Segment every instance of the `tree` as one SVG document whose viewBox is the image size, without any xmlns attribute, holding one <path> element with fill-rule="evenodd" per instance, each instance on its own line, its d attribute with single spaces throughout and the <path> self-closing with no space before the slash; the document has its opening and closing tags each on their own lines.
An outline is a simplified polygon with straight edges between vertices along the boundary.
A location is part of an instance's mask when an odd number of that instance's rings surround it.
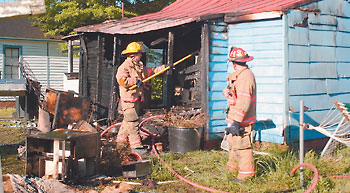
<svg viewBox="0 0 350 193">
<path fill-rule="evenodd" d="M 137 15 L 142 15 L 148 13 L 156 12 L 160 10 L 174 2 L 176 1 L 174 0 L 136 0 L 129 2 L 131 1 L 124 0 L 125 8 L 127 10 L 139 14 Z"/>
<path fill-rule="evenodd" d="M 88 25 L 97 24 L 109 19 L 121 19 L 122 14 L 121 3 L 123 1 L 125 5 L 124 17 L 133 17 L 138 15 L 158 11 L 176 0 L 115 0 L 117 1 L 111 0 L 45 0 L 46 8 L 46 13 L 36 18 L 33 24 L 40 27 L 43 32 L 48 36 L 67 35 L 74 33 L 72 29 L 79 27 Z"/>
<path fill-rule="evenodd" d="M 47 35 L 57 36 L 58 35 L 67 35 L 72 33 L 74 28 L 94 24 L 100 23 L 108 19 L 120 19 L 122 14 L 122 9 L 118 6 L 116 6 L 115 1 L 109 0 L 45 0 L 47 13 L 35 18 L 36 21 L 32 24 L 39 26 L 43 32 Z M 136 14 L 131 12 L 126 11 L 124 16 L 131 17 L 136 16 Z"/>
</svg>

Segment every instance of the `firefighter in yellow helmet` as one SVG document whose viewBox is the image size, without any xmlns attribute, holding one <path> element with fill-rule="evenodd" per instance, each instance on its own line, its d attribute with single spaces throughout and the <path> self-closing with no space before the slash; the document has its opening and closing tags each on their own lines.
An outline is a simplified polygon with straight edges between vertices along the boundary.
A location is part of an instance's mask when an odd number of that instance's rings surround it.
<svg viewBox="0 0 350 193">
<path fill-rule="evenodd" d="M 139 120 L 138 114 L 140 101 L 141 103 L 144 99 L 143 92 L 143 84 L 142 80 L 150 76 L 155 73 L 164 69 L 165 65 L 154 68 L 145 67 L 141 61 L 142 54 L 147 51 L 148 48 L 141 42 L 132 42 L 127 45 L 126 49 L 122 51 L 122 55 L 125 55 L 126 57 L 125 61 L 118 68 L 116 75 L 116 79 L 119 85 L 120 101 L 124 117 L 123 121 L 117 135 L 117 143 L 119 147 L 126 146 L 128 142 L 132 151 L 137 151 L 137 149 L 142 148 L 141 140 L 138 129 Z M 132 90 L 128 89 L 133 85 L 137 85 L 137 88 Z"/>
<path fill-rule="evenodd" d="M 228 107 L 228 111 L 226 119 L 228 126 L 225 130 L 225 134 L 228 135 L 229 153 L 229 160 L 226 166 L 230 171 L 238 171 L 238 177 L 233 181 L 241 181 L 246 179 L 255 175 L 255 171 L 253 159 L 252 147 L 250 135 L 254 127 L 254 124 L 256 120 L 256 87 L 255 76 L 245 63 L 254 59 L 241 48 L 232 47 L 229 54 L 229 59 L 232 63 L 235 71 L 227 77 L 228 85 L 223 91 L 223 95 L 227 98 Z"/>
</svg>

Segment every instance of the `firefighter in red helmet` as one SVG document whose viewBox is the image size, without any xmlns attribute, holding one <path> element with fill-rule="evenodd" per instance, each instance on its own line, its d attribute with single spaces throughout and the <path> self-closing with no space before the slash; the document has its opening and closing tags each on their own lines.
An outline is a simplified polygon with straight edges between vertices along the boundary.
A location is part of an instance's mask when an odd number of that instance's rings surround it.
<svg viewBox="0 0 350 193">
<path fill-rule="evenodd" d="M 147 52 L 147 47 L 141 42 L 132 42 L 127 45 L 126 49 L 122 51 L 122 54 L 126 56 L 125 61 L 118 68 L 116 75 L 116 79 L 119 85 L 120 98 L 120 102 L 122 109 L 124 118 L 123 120 L 117 136 L 117 146 L 122 147 L 127 146 L 128 142 L 132 151 L 137 151 L 137 149 L 142 149 L 141 139 L 139 134 L 138 125 L 139 124 L 138 119 L 139 104 L 144 100 L 143 91 L 143 84 L 142 80 L 165 68 L 165 65 L 154 68 L 145 67 L 141 61 L 142 53 Z M 137 89 L 128 89 L 135 85 L 137 85 Z"/>
<path fill-rule="evenodd" d="M 251 140 L 250 134 L 254 128 L 254 124 L 256 120 L 256 84 L 254 75 L 245 63 L 253 60 L 253 57 L 248 55 L 246 51 L 241 48 L 232 47 L 230 51 L 228 60 L 232 62 L 235 71 L 227 77 L 228 85 L 223 91 L 223 95 L 227 98 L 228 106 L 228 110 L 226 120 L 228 127 L 224 130 L 227 137 L 229 148 L 229 160 L 226 166 L 230 171 L 238 171 L 238 177 L 233 181 L 241 181 L 246 179 L 255 175 L 255 169 L 253 160 L 253 156 Z"/>
</svg>

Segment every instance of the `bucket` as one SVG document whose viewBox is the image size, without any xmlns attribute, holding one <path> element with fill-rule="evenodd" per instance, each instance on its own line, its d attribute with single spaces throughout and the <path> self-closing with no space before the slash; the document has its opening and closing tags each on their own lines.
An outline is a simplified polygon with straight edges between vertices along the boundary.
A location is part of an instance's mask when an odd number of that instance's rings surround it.
<svg viewBox="0 0 350 193">
<path fill-rule="evenodd" d="M 185 153 L 190 151 L 199 150 L 200 148 L 200 144 L 201 136 L 203 129 L 203 127 L 198 128 L 186 127 L 178 127 L 172 126 L 168 128 L 169 150 L 174 153 Z"/>
</svg>

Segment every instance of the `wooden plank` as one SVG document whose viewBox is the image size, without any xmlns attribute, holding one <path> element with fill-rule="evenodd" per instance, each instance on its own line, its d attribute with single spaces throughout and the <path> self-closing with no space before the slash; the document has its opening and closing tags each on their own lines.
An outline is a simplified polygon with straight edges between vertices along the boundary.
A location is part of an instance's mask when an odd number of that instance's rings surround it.
<svg viewBox="0 0 350 193">
<path fill-rule="evenodd" d="M 227 102 L 225 101 L 209 101 L 209 110 L 222 110 L 227 108 Z"/>
<path fill-rule="evenodd" d="M 254 43 L 263 43 L 276 42 L 280 42 L 284 39 L 283 38 L 282 34 L 273 34 L 269 35 L 259 36 L 252 38 L 251 36 L 243 37 L 230 37 L 229 40 L 229 44 L 231 45 L 243 43 L 249 42 Z"/>
<path fill-rule="evenodd" d="M 324 25 L 337 26 L 337 23 L 336 16 L 330 15 L 324 15 L 316 14 L 316 15 L 313 13 L 308 13 L 308 22 L 311 24 L 319 24 Z"/>
<path fill-rule="evenodd" d="M 288 27 L 296 27 L 294 26 L 302 24 L 306 17 L 307 20 L 308 14 L 308 13 L 304 11 L 296 10 L 289 10 L 288 15 L 288 19 L 287 24 L 288 22 Z"/>
<path fill-rule="evenodd" d="M 228 62 L 210 62 L 209 65 L 209 71 L 214 72 L 212 71 L 222 72 L 226 72 L 227 70 L 227 66 Z"/>
<path fill-rule="evenodd" d="M 336 63 L 310 63 L 310 78 L 337 78 L 337 68 Z"/>
<path fill-rule="evenodd" d="M 292 80 L 289 80 L 289 87 L 288 89 L 289 95 L 294 95 L 313 94 L 318 94 L 327 93 L 326 82 L 325 80 L 307 79 L 296 79 Z"/>
<path fill-rule="evenodd" d="M 284 81 L 283 76 L 270 77 L 256 76 L 255 75 L 256 83 L 259 84 L 274 83 L 280 83 L 280 84 L 284 83 Z M 253 73 L 255 74 L 255 68 L 256 67 L 252 68 Z"/>
<path fill-rule="evenodd" d="M 201 105 L 198 106 L 200 106 L 203 113 L 208 114 L 209 114 L 209 92 L 208 83 L 210 82 L 208 77 L 209 69 L 209 46 L 210 48 L 209 28 L 208 24 L 204 23 L 202 26 L 201 33 L 201 39 L 200 60 L 200 71 L 201 79 L 199 83 L 201 84 L 200 93 L 201 93 L 200 100 Z M 204 136 L 204 140 L 208 140 L 209 136 L 209 127 L 208 122 L 203 126 L 204 130 L 203 135 Z"/>
<path fill-rule="evenodd" d="M 336 50 L 336 61 L 339 62 L 350 62 L 350 47 L 348 48 L 342 47 L 338 47 L 334 50 Z"/>
<path fill-rule="evenodd" d="M 337 46 L 350 47 L 350 33 L 340 32 L 336 32 L 336 44 Z M 350 26 L 350 23 L 349 24 Z"/>
<path fill-rule="evenodd" d="M 331 46 L 336 46 L 336 33 L 333 32 L 335 31 L 325 31 L 313 30 L 309 30 L 309 39 L 310 45 L 314 45 Z"/>
<path fill-rule="evenodd" d="M 210 127 L 213 126 L 226 126 L 227 124 L 225 120 L 226 119 L 221 119 L 217 120 L 213 120 L 209 121 L 209 125 Z"/>
<path fill-rule="evenodd" d="M 225 40 L 227 40 L 228 36 L 227 38 L 227 33 L 217 32 L 210 32 L 210 39 Z"/>
<path fill-rule="evenodd" d="M 258 59 L 269 58 L 279 58 L 283 56 L 282 53 L 284 52 L 281 50 L 253 50 L 255 51 L 251 51 L 250 50 L 249 55 L 254 56 L 254 58 L 260 58 Z"/>
<path fill-rule="evenodd" d="M 282 46 L 282 42 L 269 42 L 261 44 L 259 44 L 248 42 L 243 43 L 236 44 L 233 46 L 244 48 L 244 50 L 248 52 L 249 55 L 250 53 L 250 51 L 256 51 L 273 50 L 282 50 L 283 44 Z"/>
<path fill-rule="evenodd" d="M 227 40 L 212 39 L 210 41 L 210 46 L 222 47 L 226 47 L 227 49 Z"/>
<path fill-rule="evenodd" d="M 309 78 L 310 76 L 310 64 L 308 63 L 289 63 L 288 68 L 289 68 L 288 72 L 289 72 L 288 76 L 290 77 L 288 78 Z"/>
<path fill-rule="evenodd" d="M 224 82 L 210 82 L 209 86 L 209 90 L 212 91 L 222 91 L 225 87 L 226 89 L 227 85 L 226 81 Z"/>
<path fill-rule="evenodd" d="M 333 15 L 337 16 L 350 17 L 350 12 L 349 14 L 350 6 L 350 5 L 348 1 L 340 0 L 326 0 L 324 1 L 319 1 L 318 4 L 320 11 L 321 9 L 322 14 Z"/>
<path fill-rule="evenodd" d="M 308 25 L 310 30 L 315 30 L 330 31 L 336 31 L 337 29 L 337 27 L 336 26 L 324 25 L 310 24 Z"/>
<path fill-rule="evenodd" d="M 345 93 L 350 92 L 350 79 L 346 78 L 341 78 L 343 79 L 327 79 L 326 81 L 327 89 L 327 93 L 330 94 Z"/>
<path fill-rule="evenodd" d="M 271 93 L 282 92 L 284 88 L 283 85 L 283 84 L 266 83 L 265 85 L 265 83 L 261 84 L 257 83 L 257 86 L 258 90 L 263 91 L 265 93 Z"/>
<path fill-rule="evenodd" d="M 332 62 L 336 61 L 336 48 L 334 47 L 313 46 L 311 46 L 310 49 L 310 61 L 313 62 Z M 350 59 L 350 56 L 348 53 L 349 57 Z"/>
<path fill-rule="evenodd" d="M 342 78 L 346 77 L 350 77 L 350 63 L 337 63 L 337 76 Z"/>
<path fill-rule="evenodd" d="M 333 100 L 335 100 L 335 98 L 331 98 L 328 94 L 318 94 L 316 95 L 310 95 L 294 96 L 290 96 L 289 99 L 289 103 L 291 108 L 297 112 L 299 112 L 300 108 L 300 99 L 303 99 L 304 101 L 304 107 L 305 105 L 308 109 L 309 110 L 326 110 L 331 108 L 333 104 Z"/>
<path fill-rule="evenodd" d="M 255 76 L 273 77 L 279 77 L 283 76 L 283 67 L 281 66 L 254 66 L 254 68 L 252 70 Z"/>
<path fill-rule="evenodd" d="M 247 22 L 235 24 L 229 24 L 229 30 L 240 29 L 246 29 L 257 28 L 269 26 L 282 26 L 282 20 L 280 19 L 275 19 L 271 20 L 268 20 L 252 22 Z"/>
<path fill-rule="evenodd" d="M 228 126 L 213 126 L 209 128 L 209 132 L 212 133 L 221 133 L 222 131 L 222 133 L 226 130 L 224 129 Z"/>
<path fill-rule="evenodd" d="M 289 62 L 309 62 L 309 50 L 310 48 L 306 46 L 301 46 L 289 45 L 288 48 L 289 51 L 288 56 Z"/>
<path fill-rule="evenodd" d="M 210 32 L 223 32 L 227 31 L 227 24 L 225 25 L 209 25 L 209 28 Z"/>
<path fill-rule="evenodd" d="M 226 118 L 226 114 L 222 111 L 224 110 L 212 110 L 210 111 L 209 112 L 209 120 L 213 120 L 224 119 Z"/>
<path fill-rule="evenodd" d="M 299 45 L 303 45 L 308 46 L 309 44 L 309 30 L 307 28 L 299 27 L 294 27 L 292 28 L 288 28 L 288 43 L 290 44 Z"/>
<path fill-rule="evenodd" d="M 210 54 L 223 54 L 223 55 L 228 53 L 227 47 L 220 47 L 210 46 L 209 51 Z"/>
<path fill-rule="evenodd" d="M 223 96 L 222 91 L 210 91 L 209 94 L 209 101 L 226 101 L 226 98 Z"/>
<path fill-rule="evenodd" d="M 258 103 L 257 106 L 257 113 L 264 113 L 266 112 L 274 114 L 278 114 L 283 113 L 283 106 L 285 106 L 281 103 L 282 104 L 277 104 L 272 102 L 270 103 Z"/>
<path fill-rule="evenodd" d="M 227 54 L 222 55 L 214 54 L 210 54 L 209 58 L 210 62 L 227 62 L 228 57 Z"/>
<path fill-rule="evenodd" d="M 279 57 L 280 58 L 263 58 L 265 59 L 258 58 L 254 58 L 254 60 L 249 63 L 252 64 L 255 66 L 282 66 L 283 64 L 283 58 Z"/>
<path fill-rule="evenodd" d="M 283 101 L 283 97 L 282 92 L 270 93 L 260 92 L 260 90 L 258 87 L 257 99 L 258 103 L 269 103 L 273 102 L 282 104 L 284 100 Z"/>
<path fill-rule="evenodd" d="M 249 28 L 229 28 L 228 36 L 229 38 L 233 37 L 237 37 L 256 36 L 261 36 L 275 34 L 282 34 L 282 26 L 264 26 L 266 27 L 253 28 L 255 27 Z"/>
<path fill-rule="evenodd" d="M 209 72 L 209 79 L 210 83 L 212 81 L 226 81 L 227 73 L 225 72 Z"/>
<path fill-rule="evenodd" d="M 350 32 L 350 18 L 337 17 L 336 20 L 337 18 L 337 28 L 339 31 Z"/>
</svg>

